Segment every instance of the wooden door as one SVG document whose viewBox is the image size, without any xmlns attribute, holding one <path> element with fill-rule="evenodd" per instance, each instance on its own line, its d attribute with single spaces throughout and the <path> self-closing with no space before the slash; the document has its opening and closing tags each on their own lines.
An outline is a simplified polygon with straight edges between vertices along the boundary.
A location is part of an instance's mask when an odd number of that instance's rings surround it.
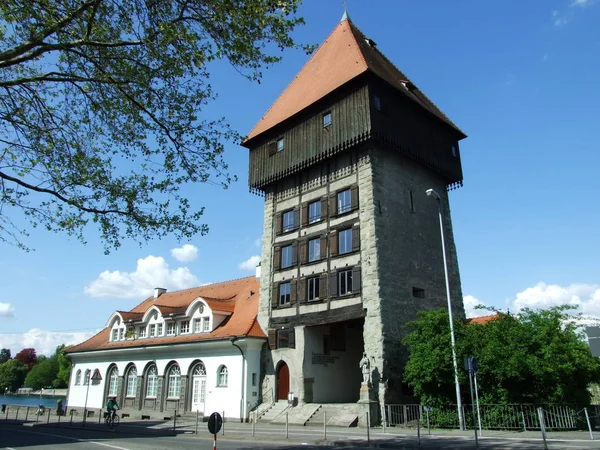
<svg viewBox="0 0 600 450">
<path fill-rule="evenodd" d="M 287 400 L 288 396 L 289 388 L 289 369 L 286 363 L 282 362 L 278 368 L 277 377 L 277 400 Z"/>
</svg>

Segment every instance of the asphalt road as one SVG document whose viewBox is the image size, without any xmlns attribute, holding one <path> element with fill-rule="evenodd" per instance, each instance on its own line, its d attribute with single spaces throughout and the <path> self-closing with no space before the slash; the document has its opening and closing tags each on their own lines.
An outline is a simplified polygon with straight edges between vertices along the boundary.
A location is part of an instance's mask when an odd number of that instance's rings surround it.
<svg viewBox="0 0 600 450">
<path fill-rule="evenodd" d="M 185 434 L 174 436 L 137 433 L 99 428 L 65 428 L 24 425 L 16 423 L 0 422 L 0 450 L 33 449 L 43 445 L 44 450 L 78 450 L 83 449 L 106 450 L 110 449 L 123 450 L 143 450 L 173 448 L 180 450 L 213 449 L 213 438 L 206 432 L 200 436 Z M 217 449 L 227 450 L 236 449 L 306 449 L 307 447 L 315 449 L 351 449 L 383 448 L 404 449 L 475 449 L 474 439 L 463 436 L 424 436 L 419 443 L 415 436 L 374 436 L 369 444 L 362 435 L 340 430 L 328 434 L 328 441 L 324 442 L 320 439 L 320 430 L 313 428 L 296 429 L 290 437 L 293 443 L 288 442 L 274 428 L 270 434 L 268 427 L 264 433 L 258 433 L 254 438 L 245 434 L 240 434 L 231 429 L 226 436 L 218 436 Z M 490 437 L 479 440 L 479 449 L 544 449 L 544 443 L 538 439 L 513 437 L 494 438 Z M 580 439 L 566 441 L 552 440 L 547 443 L 549 449 L 600 449 L 600 442 Z"/>
</svg>

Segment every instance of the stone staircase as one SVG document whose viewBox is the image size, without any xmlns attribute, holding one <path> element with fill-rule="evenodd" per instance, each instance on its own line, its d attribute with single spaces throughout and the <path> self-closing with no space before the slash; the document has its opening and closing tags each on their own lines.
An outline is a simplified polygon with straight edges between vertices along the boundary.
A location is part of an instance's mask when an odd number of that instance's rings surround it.
<svg viewBox="0 0 600 450">
<path fill-rule="evenodd" d="M 278 418 L 281 415 L 290 407 L 287 400 L 279 400 L 271 405 L 271 406 L 262 412 L 258 417 L 258 422 L 271 422 Z"/>
<path fill-rule="evenodd" d="M 309 426 L 323 426 L 325 420 L 327 422 L 327 426 L 348 427 L 353 427 L 358 425 L 359 408 L 357 404 L 321 404 L 307 420 L 304 425 Z"/>
</svg>

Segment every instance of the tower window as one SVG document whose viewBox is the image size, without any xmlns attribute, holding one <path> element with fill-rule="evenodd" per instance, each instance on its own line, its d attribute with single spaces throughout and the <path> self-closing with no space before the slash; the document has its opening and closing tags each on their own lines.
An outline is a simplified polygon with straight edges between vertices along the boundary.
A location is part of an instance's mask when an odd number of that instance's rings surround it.
<svg viewBox="0 0 600 450">
<path fill-rule="evenodd" d="M 344 230 L 339 231 L 338 236 L 338 254 L 348 253 L 352 251 L 352 228 Z"/>
<path fill-rule="evenodd" d="M 311 301 L 318 300 L 320 296 L 319 293 L 320 283 L 320 278 L 318 277 L 312 277 L 307 280 L 308 300 L 309 301 Z"/>
<path fill-rule="evenodd" d="M 308 204 L 308 223 L 313 223 L 317 222 L 321 220 L 321 200 L 316 201 Z"/>
<path fill-rule="evenodd" d="M 325 128 L 331 125 L 332 121 L 332 119 L 331 112 L 328 112 L 323 115 L 323 127 L 325 127 Z"/>
<path fill-rule="evenodd" d="M 281 283 L 279 286 L 279 305 L 282 306 L 286 305 L 290 303 L 291 293 L 291 283 L 289 282 L 284 282 L 286 283 Z"/>
<path fill-rule="evenodd" d="M 451 148 L 452 154 L 453 157 L 457 157 L 458 153 L 457 145 L 455 144 L 453 144 Z"/>
<path fill-rule="evenodd" d="M 284 144 L 285 146 L 284 139 L 283 137 L 277 140 L 277 152 L 280 152 L 284 150 Z"/>
<path fill-rule="evenodd" d="M 293 210 L 289 210 L 291 211 L 287 211 L 282 214 L 282 232 L 288 232 L 294 230 L 297 226 L 295 222 L 295 211 Z"/>
<path fill-rule="evenodd" d="M 413 293 L 413 297 L 418 298 L 425 298 L 425 290 L 421 288 L 415 287 L 412 288 Z"/>
<path fill-rule="evenodd" d="M 352 293 L 352 269 L 348 270 L 343 270 L 338 273 L 338 291 L 339 295 L 346 295 Z"/>
<path fill-rule="evenodd" d="M 293 248 L 292 244 L 287 246 L 281 248 L 281 268 L 286 268 L 292 266 L 293 256 Z"/>
<path fill-rule="evenodd" d="M 381 100 L 379 96 L 377 95 L 373 95 L 373 103 L 374 107 L 377 111 L 381 111 Z"/>
<path fill-rule="evenodd" d="M 321 244 L 321 240 L 322 239 L 319 238 L 315 239 L 309 240 L 308 245 L 308 261 L 311 262 L 318 261 L 321 257 L 320 252 Z"/>
<path fill-rule="evenodd" d="M 352 209 L 351 194 L 351 189 L 347 189 L 342 191 L 337 194 L 338 214 L 350 211 Z"/>
</svg>

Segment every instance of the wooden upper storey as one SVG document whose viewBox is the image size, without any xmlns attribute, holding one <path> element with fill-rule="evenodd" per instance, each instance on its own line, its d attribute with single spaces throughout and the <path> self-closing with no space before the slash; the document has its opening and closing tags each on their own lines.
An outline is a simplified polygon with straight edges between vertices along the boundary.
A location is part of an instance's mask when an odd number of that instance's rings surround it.
<svg viewBox="0 0 600 450">
<path fill-rule="evenodd" d="M 249 182 L 251 188 L 261 190 L 268 184 L 305 168 L 359 143 L 373 139 L 386 146 L 400 151 L 441 173 L 448 179 L 448 185 L 463 180 L 457 141 L 467 136 L 378 50 L 375 43 L 366 37 L 348 20 L 344 20 L 334 30 L 249 134 L 243 145 L 250 149 L 250 165 Z M 325 120 L 330 113 L 331 123 Z"/>
</svg>

